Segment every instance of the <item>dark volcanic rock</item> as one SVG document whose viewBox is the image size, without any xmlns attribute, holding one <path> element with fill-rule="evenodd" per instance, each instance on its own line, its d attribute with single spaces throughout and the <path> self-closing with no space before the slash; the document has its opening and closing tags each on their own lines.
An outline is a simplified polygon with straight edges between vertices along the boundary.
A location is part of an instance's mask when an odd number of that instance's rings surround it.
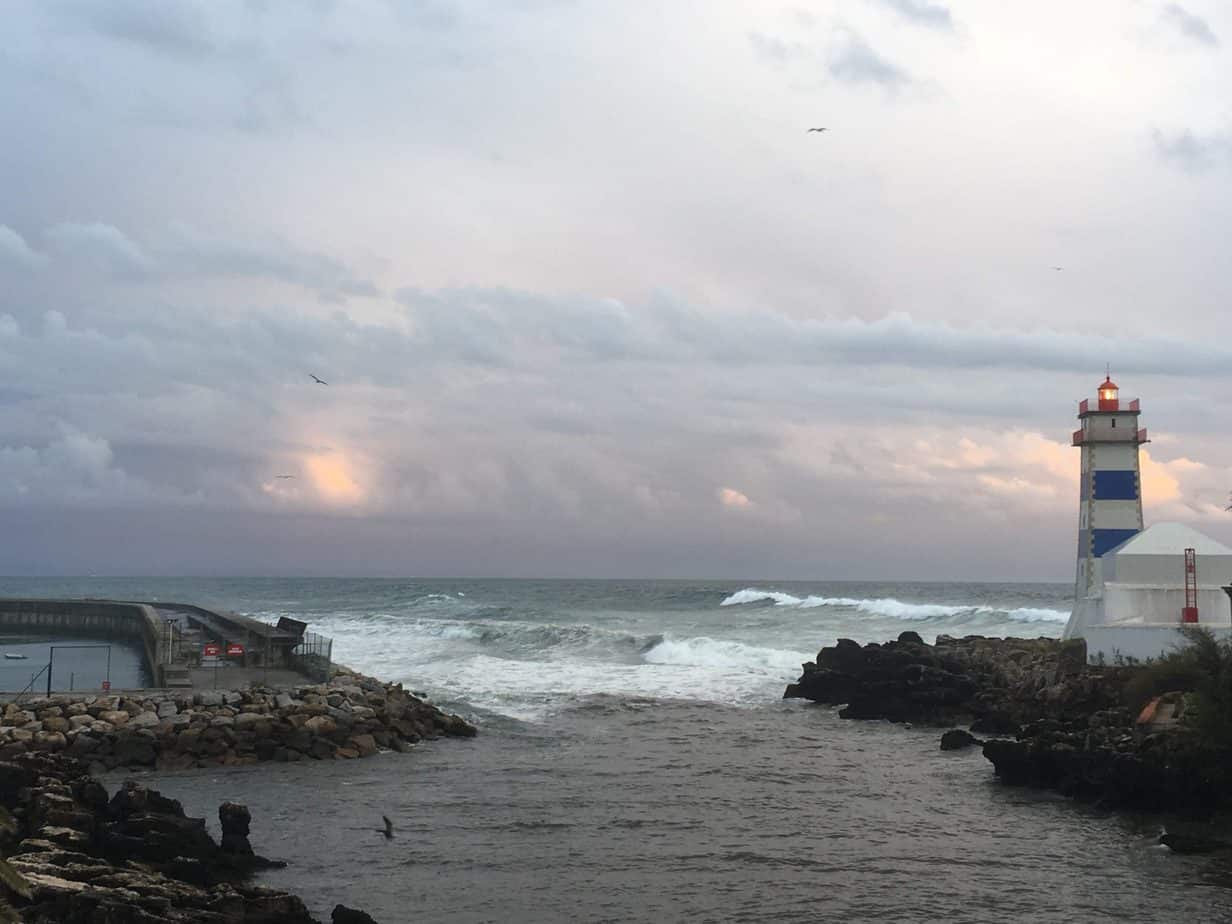
<svg viewBox="0 0 1232 924">
<path fill-rule="evenodd" d="M 221 847 L 224 851 L 245 856 L 253 856 L 253 850 L 249 841 L 251 814 L 246 806 L 230 802 L 226 802 L 219 806 L 219 815 L 221 830 Z"/>
<path fill-rule="evenodd" d="M 965 730 L 959 729 L 952 729 L 943 733 L 940 742 L 940 750 L 959 750 L 976 745 L 980 745 L 984 743 Z"/>
<path fill-rule="evenodd" d="M 364 912 L 359 910 L 349 908 L 343 905 L 339 904 L 333 910 L 331 917 L 332 924 L 378 924 L 373 918 Z"/>
<path fill-rule="evenodd" d="M 258 921 L 267 924 L 315 924 L 301 901 L 289 893 L 245 884 L 246 875 L 257 858 L 241 857 L 216 845 L 206 832 L 203 820 L 186 817 L 180 804 L 129 780 L 111 800 L 79 762 L 63 754 L 21 754 L 16 765 L 0 768 L 0 777 L 27 779 L 28 785 L 15 792 L 0 790 L 3 817 L 20 820 L 6 848 L 7 866 L 0 878 L 0 893 L 18 910 L 23 921 L 62 924 L 105 922 L 112 924 L 239 924 Z M 234 832 L 241 817 L 247 825 L 248 810 L 227 812 Z"/>
<path fill-rule="evenodd" d="M 1170 848 L 1174 853 L 1189 854 L 1207 854 L 1232 850 L 1232 843 L 1203 836 L 1197 836 L 1179 833 L 1166 832 L 1159 837 L 1159 843 Z"/>
<path fill-rule="evenodd" d="M 1045 716 L 1083 715 L 1116 706 L 1119 687 L 1104 682 L 1104 676 L 1085 666 L 1085 647 L 1052 639 L 991 639 L 975 636 L 958 639 L 940 635 L 935 645 L 926 645 L 916 632 L 903 632 L 896 641 L 862 646 L 846 638 L 819 652 L 816 661 L 805 665 L 799 681 L 788 686 L 783 696 L 804 698 L 829 705 L 843 705 L 841 717 L 943 725 L 975 724 L 973 730 L 997 734 L 1014 733 L 1020 724 Z"/>
</svg>

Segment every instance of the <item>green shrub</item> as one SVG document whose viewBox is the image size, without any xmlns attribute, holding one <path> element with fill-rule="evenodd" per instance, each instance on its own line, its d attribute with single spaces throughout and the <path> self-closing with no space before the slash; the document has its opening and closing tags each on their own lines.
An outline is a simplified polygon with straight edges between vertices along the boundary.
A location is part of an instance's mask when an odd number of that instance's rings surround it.
<svg viewBox="0 0 1232 924">
<path fill-rule="evenodd" d="M 1202 734 L 1207 744 L 1232 747 L 1232 641 L 1217 639 L 1209 629 L 1201 626 L 1183 626 L 1180 631 L 1186 640 L 1173 651 L 1136 671 L 1123 689 L 1123 702 L 1132 709 L 1141 709 L 1152 697 L 1174 690 L 1185 691 L 1192 694 L 1188 701 L 1193 709 L 1187 710 L 1189 723 Z"/>
</svg>

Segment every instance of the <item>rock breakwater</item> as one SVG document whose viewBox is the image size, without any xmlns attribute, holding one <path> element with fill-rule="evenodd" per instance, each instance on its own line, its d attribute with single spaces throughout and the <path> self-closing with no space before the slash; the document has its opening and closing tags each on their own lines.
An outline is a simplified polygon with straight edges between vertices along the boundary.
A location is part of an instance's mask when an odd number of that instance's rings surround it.
<svg viewBox="0 0 1232 924">
<path fill-rule="evenodd" d="M 328 682 L 283 689 L 256 687 L 247 690 L 149 691 L 119 695 L 56 694 L 6 705 L 0 715 L 0 761 L 14 759 L 26 753 L 62 753 L 81 760 L 96 770 L 143 766 L 171 770 L 203 766 L 238 766 L 260 762 L 360 758 L 384 749 L 403 750 L 418 741 L 443 735 L 472 736 L 477 730 L 459 716 L 448 714 L 395 684 L 389 684 L 342 669 Z"/>
</svg>

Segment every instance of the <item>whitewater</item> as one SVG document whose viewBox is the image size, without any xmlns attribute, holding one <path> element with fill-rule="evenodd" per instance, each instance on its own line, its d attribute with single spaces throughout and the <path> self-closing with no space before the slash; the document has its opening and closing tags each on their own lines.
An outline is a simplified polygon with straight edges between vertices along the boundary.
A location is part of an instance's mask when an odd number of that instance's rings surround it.
<svg viewBox="0 0 1232 924">
<path fill-rule="evenodd" d="M 619 700 L 711 702 L 741 707 L 773 702 L 821 647 L 845 636 L 861 642 L 891 639 L 908 627 L 931 641 L 936 635 L 1059 636 L 1068 614 L 1070 588 L 1066 585 L 712 581 L 598 581 L 263 579 L 114 579 L 0 579 L 0 593 L 15 595 L 84 596 L 190 601 L 234 610 L 272 621 L 284 615 L 309 622 L 312 630 L 334 638 L 334 660 L 376 676 L 401 682 L 481 721 L 490 715 L 537 722 L 600 697 Z"/>
</svg>

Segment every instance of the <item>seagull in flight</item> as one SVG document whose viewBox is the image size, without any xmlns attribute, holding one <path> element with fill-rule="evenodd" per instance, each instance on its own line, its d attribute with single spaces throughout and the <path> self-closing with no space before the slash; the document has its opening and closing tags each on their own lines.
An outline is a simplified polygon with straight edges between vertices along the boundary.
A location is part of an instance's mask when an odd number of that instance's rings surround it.
<svg viewBox="0 0 1232 924">
<path fill-rule="evenodd" d="M 384 830 L 383 832 L 386 839 L 393 839 L 393 828 L 392 821 L 386 816 L 382 815 L 382 819 L 384 823 Z"/>
<path fill-rule="evenodd" d="M 814 128 L 809 128 L 806 133 L 816 132 L 821 133 L 829 130 L 825 127 L 816 127 Z"/>
<path fill-rule="evenodd" d="M 315 375 L 310 373 L 310 378 L 312 378 L 315 383 L 323 385 L 327 385 L 329 384 Z"/>
<path fill-rule="evenodd" d="M 1051 268 L 1055 271 L 1062 271 L 1064 267 L 1060 266 L 1054 266 Z"/>
<path fill-rule="evenodd" d="M 274 476 L 277 479 L 293 479 L 298 477 L 292 474 L 279 474 Z"/>
</svg>

